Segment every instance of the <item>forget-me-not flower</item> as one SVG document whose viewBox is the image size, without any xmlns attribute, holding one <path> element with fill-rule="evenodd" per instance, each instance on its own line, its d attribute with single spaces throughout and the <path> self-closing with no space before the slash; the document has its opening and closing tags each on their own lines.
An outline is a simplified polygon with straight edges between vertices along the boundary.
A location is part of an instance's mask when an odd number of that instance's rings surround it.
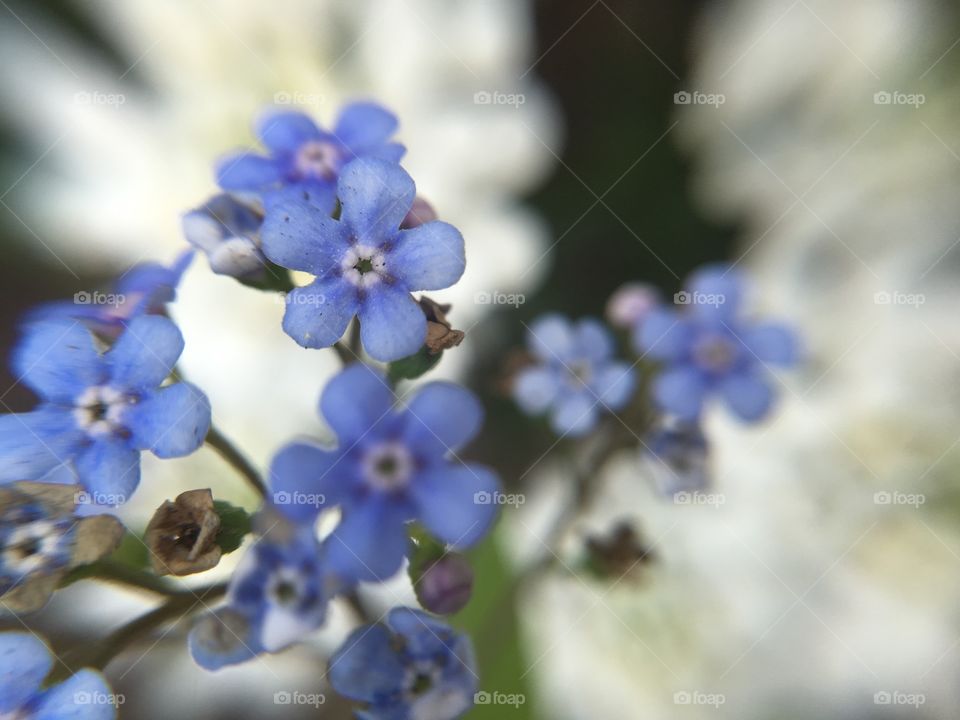
<svg viewBox="0 0 960 720">
<path fill-rule="evenodd" d="M 774 395 L 770 385 L 771 374 L 767 366 L 791 366 L 797 362 L 799 354 L 797 338 L 791 329 L 780 323 L 754 323 L 744 320 L 741 315 L 745 282 L 739 274 L 724 265 L 710 265 L 699 270 L 691 277 L 686 290 L 676 294 L 674 303 L 685 306 L 684 313 L 675 308 L 660 307 L 648 315 L 634 336 L 637 350 L 663 363 L 664 367 L 654 380 L 652 390 L 654 399 L 661 408 L 681 420 L 692 421 L 698 418 L 708 397 L 718 395 L 738 418 L 746 422 L 758 421 L 766 415 L 773 403 Z"/>
<path fill-rule="evenodd" d="M 402 409 L 393 409 L 394 394 L 380 373 L 363 364 L 354 364 L 336 375 L 323 390 L 320 411 L 339 439 L 339 448 L 331 450 L 303 442 L 292 443 L 281 450 L 271 464 L 270 479 L 274 503 L 279 511 L 298 522 L 311 523 L 322 508 L 339 506 L 343 512 L 339 523 L 327 540 L 329 561 L 348 576 L 361 580 L 384 580 L 398 571 L 408 550 L 407 521 L 417 520 L 438 539 L 456 548 L 469 547 L 481 539 L 490 527 L 497 511 L 493 499 L 500 483 L 490 468 L 449 457 L 473 438 L 480 429 L 483 412 L 477 398 L 466 389 L 444 381 L 425 384 Z"/>
<path fill-rule="evenodd" d="M 0 717 L 15 720 L 110 720 L 116 716 L 115 699 L 103 677 L 98 673 L 87 669 L 81 670 L 59 684 L 46 688 L 41 686 L 53 667 L 53 659 L 47 645 L 30 632 L 7 632 L 0 634 Z"/>
<path fill-rule="evenodd" d="M 201 206 L 186 213 L 182 219 L 182 228 L 184 236 L 191 245 L 200 250 L 206 255 L 211 269 L 214 273 L 241 279 L 258 279 L 266 273 L 267 261 L 260 248 L 259 232 L 263 217 L 260 210 L 224 192 L 211 198 Z"/>
<path fill-rule="evenodd" d="M 220 160 L 216 172 L 218 184 L 225 190 L 258 193 L 268 205 L 271 197 L 279 191 L 308 191 L 328 213 L 334 206 L 336 182 L 343 167 L 355 158 L 377 158 L 397 163 L 406 151 L 403 146 L 390 140 L 398 126 L 397 118 L 382 106 L 371 102 L 354 102 L 343 108 L 332 131 L 321 128 L 306 114 L 295 111 L 268 111 L 256 122 L 255 133 L 269 153 L 265 156 L 250 152 L 235 153 Z"/>
<path fill-rule="evenodd" d="M 150 450 L 161 459 L 187 455 L 199 447 L 208 432 L 211 416 L 210 403 L 202 392 L 190 383 L 180 382 L 161 387 L 183 350 L 183 338 L 178 328 L 166 317 L 147 315 L 133 319 L 110 350 L 101 353 L 87 327 L 74 321 L 47 321 L 28 325 L 23 340 L 13 352 L 12 363 L 16 376 L 42 399 L 40 405 L 32 412 L 0 416 L 0 483 L 40 479 L 66 462 L 71 462 L 80 482 L 98 505 L 118 505 L 128 500 L 140 481 L 140 451 Z"/>
<path fill-rule="evenodd" d="M 620 410 L 630 400 L 636 385 L 635 373 L 630 365 L 614 359 L 614 342 L 610 333 L 598 320 L 586 319 L 573 323 L 563 316 L 552 314 L 540 318 L 530 326 L 528 333 L 528 347 L 538 363 L 520 371 L 513 382 L 513 396 L 525 411 L 532 414 L 549 412 L 551 425 L 557 434 L 577 436 L 585 434 L 593 428 L 602 412 Z"/>
<path fill-rule="evenodd" d="M 458 633 L 442 622 L 420 611 L 401 607 L 390 611 L 384 624 L 360 627 L 350 634 L 331 659 L 328 677 L 336 692 L 365 705 L 356 715 L 363 720 L 455 720 L 473 706 L 478 684 L 472 645 L 468 637 Z"/>
<path fill-rule="evenodd" d="M 264 254 L 277 265 L 317 276 L 313 283 L 289 293 L 282 328 L 303 347 L 318 348 L 330 346 L 341 337 L 354 316 L 359 316 L 363 346 L 376 360 L 391 361 L 414 354 L 425 342 L 427 327 L 425 315 L 412 296 L 411 291 L 444 289 L 455 283 L 465 270 L 464 239 L 455 227 L 440 221 L 430 221 L 405 231 L 399 228 L 413 205 L 416 192 L 413 180 L 399 165 L 380 160 L 362 159 L 350 163 L 342 172 L 336 189 L 342 207 L 339 219 L 331 219 L 327 209 L 302 196 L 290 197 L 269 208 L 261 233 Z"/>
</svg>

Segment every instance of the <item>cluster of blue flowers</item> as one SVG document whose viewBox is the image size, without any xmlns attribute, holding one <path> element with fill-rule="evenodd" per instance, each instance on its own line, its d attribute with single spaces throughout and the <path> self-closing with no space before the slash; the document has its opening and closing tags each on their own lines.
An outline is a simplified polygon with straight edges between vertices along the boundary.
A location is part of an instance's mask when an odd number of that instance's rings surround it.
<svg viewBox="0 0 960 720">
<path fill-rule="evenodd" d="M 404 378 L 416 379 L 435 364 L 413 362 L 441 351 L 426 342 L 437 304 L 412 293 L 443 289 L 457 282 L 465 270 L 464 239 L 456 228 L 438 219 L 400 163 L 405 149 L 392 140 L 398 120 L 373 102 L 346 106 L 331 131 L 299 112 L 267 113 L 255 129 L 268 154 L 241 152 L 225 157 L 215 170 L 220 192 L 183 216 L 183 233 L 192 247 L 170 266 L 140 265 L 115 284 L 116 303 L 51 303 L 29 314 L 11 360 L 15 374 L 40 400 L 34 411 L 0 416 L 0 598 L 44 578 L 47 592 L 28 598 L 31 608 L 42 604 L 67 572 L 111 553 L 124 529 L 113 517 L 94 525 L 88 516 L 128 502 L 140 483 L 142 451 L 167 459 L 189 455 L 207 441 L 222 451 L 222 438 L 211 430 L 211 402 L 175 370 L 185 339 L 166 311 L 196 249 L 207 256 L 211 270 L 256 289 L 285 292 L 284 332 L 304 348 L 336 347 L 345 367 L 326 383 L 318 411 L 336 436 L 335 448 L 310 440 L 291 441 L 273 456 L 266 484 L 253 477 L 264 502 L 239 535 L 254 534 L 225 589 L 223 605 L 196 618 L 187 642 L 198 665 L 213 671 L 288 648 L 325 623 L 330 603 L 346 596 L 354 606 L 360 583 L 385 583 L 407 565 L 425 610 L 400 607 L 354 630 L 330 660 L 328 676 L 333 688 L 360 705 L 356 715 L 365 720 L 453 720 L 472 707 L 478 683 L 471 641 L 437 616 L 461 609 L 472 588 L 472 570 L 461 552 L 486 538 L 496 520 L 500 482 L 492 469 L 459 456 L 481 429 L 484 412 L 476 395 L 450 382 L 427 382 L 398 403 L 392 371 L 404 364 Z M 529 363 L 514 376 L 515 401 L 529 414 L 545 414 L 558 436 L 588 436 L 604 423 L 641 409 L 649 450 L 670 473 L 664 489 L 699 489 L 705 484 L 708 446 L 701 422 L 708 400 L 718 396 L 741 421 L 757 422 L 772 409 L 770 366 L 797 362 L 797 340 L 785 325 L 746 322 L 742 315 L 743 280 L 733 269 L 711 266 L 698 271 L 670 307 L 648 286 L 628 285 L 611 299 L 610 320 L 629 335 L 637 360 L 617 359 L 617 335 L 600 321 L 547 315 L 528 326 Z M 52 688 L 42 685 L 52 666 L 46 646 L 28 634 L 0 634 L 0 717 L 97 719 L 112 716 L 112 707 L 75 699 L 109 693 L 101 675 L 85 669 Z M 194 540 L 229 523 L 225 514 L 198 520 Z M 77 489 L 74 501 L 42 492 L 53 485 Z M 310 283 L 294 288 L 290 270 L 310 274 Z M 240 546 L 240 540 L 215 547 L 214 560 Z M 352 323 L 359 331 L 347 347 L 342 340 Z"/>
</svg>

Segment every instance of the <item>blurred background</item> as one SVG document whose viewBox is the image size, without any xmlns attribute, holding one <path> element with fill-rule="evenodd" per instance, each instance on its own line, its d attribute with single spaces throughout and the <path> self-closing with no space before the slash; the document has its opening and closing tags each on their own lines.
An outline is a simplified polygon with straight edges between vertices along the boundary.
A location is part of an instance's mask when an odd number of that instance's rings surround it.
<svg viewBox="0 0 960 720">
<path fill-rule="evenodd" d="M 456 622 L 476 634 L 483 690 L 523 697 L 516 705 L 479 706 L 469 718 L 956 718 L 960 704 L 960 323 L 960 202 L 960 10 L 947 0 L 743 0 L 664 3 L 645 0 L 278 0 L 265 4 L 209 0 L 52 0 L 42 3 L 2 0 L 0 6 L 0 235 L 6 260 L 0 266 L 0 341 L 8 352 L 24 310 L 37 303 L 100 287 L 141 260 L 171 261 L 182 246 L 178 217 L 214 192 L 212 162 L 224 152 L 253 143 L 250 121 L 264 105 L 293 105 L 329 123 L 344 100 L 373 96 L 399 113 L 408 169 L 425 197 L 467 237 L 468 270 L 460 285 L 435 296 L 454 305 L 451 319 L 468 337 L 437 369 L 482 393 L 488 425 L 468 454 L 492 464 L 527 503 L 505 513 L 495 538 L 476 553 L 478 596 Z M 804 337 L 807 359 L 801 370 L 782 376 L 778 411 L 760 427 L 737 426 L 717 408 L 706 415 L 716 505 L 680 507 L 657 496 L 638 447 L 625 449 L 603 468 L 603 493 L 565 541 L 565 569 L 527 587 L 515 603 L 497 601 L 531 555 L 542 551 L 544 528 L 571 481 L 549 428 L 521 415 L 503 391 L 504 368 L 531 320 L 547 310 L 600 316 L 609 295 L 625 281 L 646 280 L 672 295 L 692 268 L 715 259 L 733 262 L 755 282 L 749 308 L 793 322 Z M 216 422 L 263 468 L 277 446 L 296 434 L 329 435 L 314 412 L 319 390 L 338 364 L 332 353 L 302 351 L 279 330 L 282 305 L 210 272 L 199 257 L 187 274 L 172 312 L 187 337 L 184 372 L 211 396 Z M 348 710 L 322 687 L 325 659 L 348 628 L 348 614 L 334 611 L 327 627 L 300 647 L 210 676 L 189 662 L 181 626 L 115 660 L 106 674 L 125 701 L 122 718 L 348 717 Z M 82 582 L 59 594 L 46 610 L 23 620 L 61 649 L 91 641 L 148 609 L 147 598 Z M 206 448 L 186 459 L 145 463 L 142 488 L 121 514 L 130 527 L 142 527 L 161 501 L 196 486 L 253 509 L 256 500 Z M 575 571 L 585 536 L 631 521 L 651 552 L 639 571 L 611 579 Z M 34 398 L 2 368 L 4 411 L 29 410 Z M 274 706 L 276 690 L 328 693 L 322 708 Z M 412 601 L 408 583 L 403 578 L 368 594 L 381 607 Z M 233 555 L 211 572 L 186 584 L 228 576 Z M 523 300 L 505 306 L 488 300 L 511 293 Z"/>
</svg>

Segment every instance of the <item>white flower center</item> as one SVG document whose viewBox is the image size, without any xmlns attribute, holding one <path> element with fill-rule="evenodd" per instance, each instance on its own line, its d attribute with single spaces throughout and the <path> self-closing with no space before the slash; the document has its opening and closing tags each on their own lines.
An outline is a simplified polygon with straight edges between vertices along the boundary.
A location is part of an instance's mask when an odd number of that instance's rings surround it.
<svg viewBox="0 0 960 720">
<path fill-rule="evenodd" d="M 61 538 L 53 522 L 45 520 L 38 520 L 18 527 L 11 533 L 3 550 L 3 565 L 11 570 L 24 576 L 43 568 L 46 564 L 49 557 L 55 554 Z"/>
<path fill-rule="evenodd" d="M 303 178 L 323 179 L 330 180 L 335 178 L 341 161 L 341 152 L 335 144 L 324 140 L 313 140 L 305 143 L 298 149 L 294 161 L 295 167 L 298 175 Z"/>
<path fill-rule="evenodd" d="M 296 605 L 304 593 L 304 580 L 298 572 L 290 568 L 281 568 L 274 573 L 268 582 L 267 595 L 275 605 L 282 607 Z"/>
<path fill-rule="evenodd" d="M 413 460 L 408 449 L 404 444 L 397 442 L 388 442 L 373 447 L 366 453 L 363 459 L 363 474 L 369 485 L 378 489 L 388 491 L 404 487 L 408 482 L 413 470 Z"/>
<path fill-rule="evenodd" d="M 369 288 L 378 283 L 382 280 L 386 270 L 386 262 L 384 254 L 376 248 L 359 244 L 350 248 L 345 254 L 341 262 L 343 277 L 356 286 L 363 288 Z"/>
<path fill-rule="evenodd" d="M 117 389 L 107 386 L 89 387 L 75 402 L 74 417 L 79 428 L 91 435 L 102 435 L 111 433 L 121 429 L 123 416 L 125 409 L 130 403 L 130 398 Z"/>
</svg>

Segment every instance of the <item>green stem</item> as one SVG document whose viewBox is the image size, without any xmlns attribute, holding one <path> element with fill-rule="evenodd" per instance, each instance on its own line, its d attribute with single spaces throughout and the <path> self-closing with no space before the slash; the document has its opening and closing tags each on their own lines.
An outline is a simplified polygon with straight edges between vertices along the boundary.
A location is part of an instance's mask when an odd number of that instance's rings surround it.
<svg viewBox="0 0 960 720">
<path fill-rule="evenodd" d="M 63 584 L 66 585 L 82 579 L 102 580 L 106 582 L 147 591 L 161 596 L 174 596 L 178 594 L 179 590 L 162 578 L 148 572 L 108 559 L 104 559 L 88 565 L 79 567 L 72 571 Z"/>
<path fill-rule="evenodd" d="M 247 459 L 216 427 L 211 425 L 205 441 L 213 449 L 244 478 L 261 497 L 266 497 L 268 493 L 267 488 L 258 471 Z"/>
<path fill-rule="evenodd" d="M 54 682 L 64 679 L 70 674 L 72 668 L 87 667 L 102 670 L 123 650 L 137 641 L 148 636 L 155 630 L 167 624 L 177 621 L 190 614 L 199 606 L 204 607 L 209 603 L 223 596 L 227 589 L 227 583 L 204 587 L 194 591 L 186 591 L 175 593 L 162 605 L 119 628 L 101 642 L 73 653 L 58 667 L 50 681 Z"/>
</svg>

